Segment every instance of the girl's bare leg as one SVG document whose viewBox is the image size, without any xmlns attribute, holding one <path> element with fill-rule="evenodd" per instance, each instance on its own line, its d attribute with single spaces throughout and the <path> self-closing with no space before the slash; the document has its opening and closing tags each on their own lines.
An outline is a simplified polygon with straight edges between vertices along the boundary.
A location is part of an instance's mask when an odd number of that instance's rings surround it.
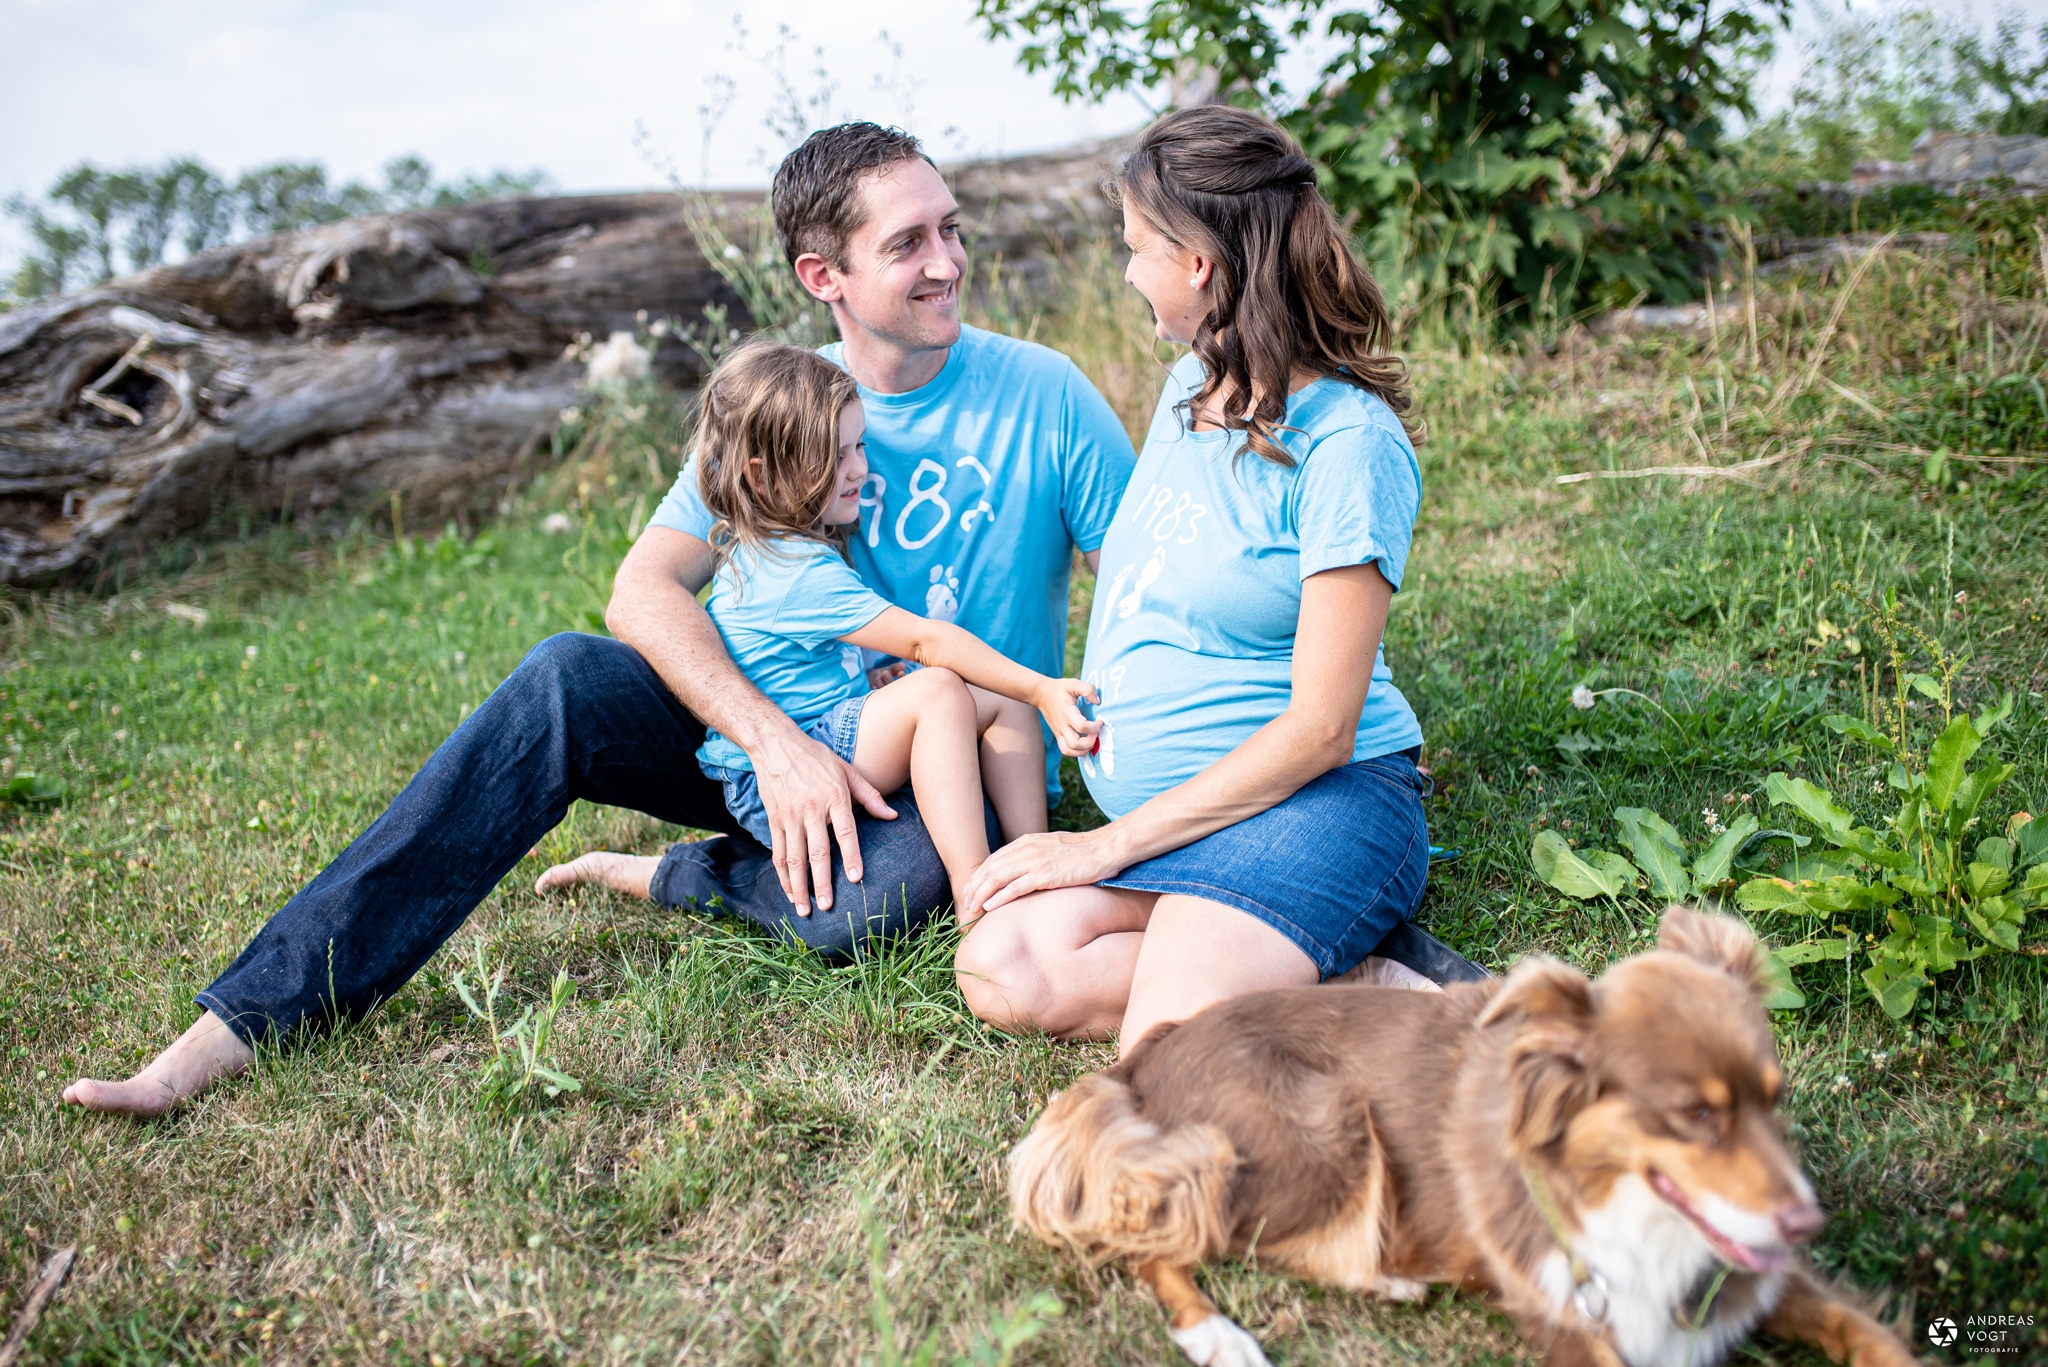
<svg viewBox="0 0 2048 1367">
<path fill-rule="evenodd" d="M 908 779 L 925 824 L 948 875 L 958 906 L 966 879 L 988 856 L 978 752 L 977 704 L 958 675 L 943 668 L 926 668 L 912 673 L 871 694 L 863 707 L 853 761 L 861 775 L 883 792 L 894 792 Z"/>
<path fill-rule="evenodd" d="M 635 856 L 605 851 L 594 851 L 565 863 L 551 866 L 536 880 L 535 891 L 542 894 L 582 883 L 595 883 L 644 899 L 649 898 L 651 881 L 660 863 L 659 856 Z"/>
<path fill-rule="evenodd" d="M 1046 803 L 1043 732 L 1039 712 L 1031 705 L 970 685 L 969 692 L 974 697 L 981 740 L 979 748 L 982 785 L 995 809 L 1004 842 L 1012 841 L 1024 834 L 1049 830 Z"/>
<path fill-rule="evenodd" d="M 221 1020 L 208 1010 L 173 1043 L 139 1072 L 125 1081 L 77 1080 L 63 1090 L 62 1101 L 93 1110 L 142 1118 L 158 1116 L 217 1080 L 244 1070 L 254 1062 L 254 1052 Z"/>
</svg>

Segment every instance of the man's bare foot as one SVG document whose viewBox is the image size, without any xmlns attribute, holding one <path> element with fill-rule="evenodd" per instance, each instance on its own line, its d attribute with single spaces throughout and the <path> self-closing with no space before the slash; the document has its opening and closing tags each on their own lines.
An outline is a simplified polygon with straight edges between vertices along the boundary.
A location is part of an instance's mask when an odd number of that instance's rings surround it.
<svg viewBox="0 0 2048 1367">
<path fill-rule="evenodd" d="M 63 1090 L 62 1101 L 93 1110 L 142 1118 L 159 1116 L 218 1079 L 246 1070 L 256 1057 L 249 1046 L 209 1010 L 139 1073 L 124 1081 L 77 1080 Z"/>
<path fill-rule="evenodd" d="M 541 875 L 535 885 L 535 892 L 543 893 L 588 882 L 595 883 L 644 899 L 649 897 L 651 881 L 660 863 L 659 856 L 635 856 L 597 850 L 565 863 L 552 866 Z"/>
</svg>

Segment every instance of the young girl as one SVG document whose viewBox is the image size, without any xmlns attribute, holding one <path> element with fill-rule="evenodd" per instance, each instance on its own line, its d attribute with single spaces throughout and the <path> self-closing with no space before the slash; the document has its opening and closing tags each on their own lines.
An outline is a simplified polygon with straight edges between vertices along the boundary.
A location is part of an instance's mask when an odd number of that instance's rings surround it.
<svg viewBox="0 0 2048 1367">
<path fill-rule="evenodd" d="M 1076 704 L 1094 691 L 1080 680 L 1048 678 L 1011 661 L 964 629 L 894 607 L 867 587 L 840 553 L 844 529 L 856 523 L 867 468 L 862 441 L 866 423 L 854 380 L 817 354 L 797 347 L 756 343 L 731 354 L 706 381 L 700 400 L 697 464 L 701 497 L 718 521 L 711 534 L 718 561 L 706 606 L 736 666 L 800 727 L 848 761 L 884 795 L 909 783 L 958 901 L 965 879 L 989 855 L 982 797 L 986 790 L 1005 841 L 1048 829 L 1041 714 L 1066 755 L 1087 753 L 1096 729 Z M 773 838 L 751 763 L 740 747 L 714 730 L 696 755 L 706 775 L 723 783 L 729 812 L 765 846 Z M 874 691 L 861 664 L 862 647 L 924 666 Z"/>
</svg>

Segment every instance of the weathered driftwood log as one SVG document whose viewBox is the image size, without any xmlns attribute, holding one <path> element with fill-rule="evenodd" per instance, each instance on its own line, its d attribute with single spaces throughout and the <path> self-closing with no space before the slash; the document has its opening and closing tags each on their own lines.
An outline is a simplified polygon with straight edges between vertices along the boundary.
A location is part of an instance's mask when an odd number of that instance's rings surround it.
<svg viewBox="0 0 2048 1367">
<path fill-rule="evenodd" d="M 0 317 L 0 584 L 47 580 L 190 529 L 230 498 L 263 513 L 299 513 L 401 493 L 428 517 L 491 501 L 572 400 L 579 371 L 564 349 L 579 336 L 633 328 L 636 314 L 696 321 L 712 303 L 744 322 L 745 306 L 702 255 L 675 194 L 520 199 L 353 220 L 239 243 Z M 1107 220 L 1099 189 L 1111 146 L 951 168 L 978 254 L 1020 262 L 1025 279 L 1043 279 L 1046 267 L 1027 264 L 1072 244 Z M 697 376 L 696 354 L 671 336 L 655 356 L 657 372 L 684 384 Z M 709 205 L 742 240 L 759 195 L 715 195 Z"/>
</svg>

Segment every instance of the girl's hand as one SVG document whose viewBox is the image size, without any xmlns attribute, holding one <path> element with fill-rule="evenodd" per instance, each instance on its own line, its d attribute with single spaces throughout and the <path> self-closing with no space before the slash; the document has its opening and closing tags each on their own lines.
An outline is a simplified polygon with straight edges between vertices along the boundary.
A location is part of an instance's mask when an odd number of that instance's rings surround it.
<svg viewBox="0 0 2048 1367">
<path fill-rule="evenodd" d="M 1089 885 L 1119 874 L 1125 866 L 1111 840 L 1103 838 L 1112 828 L 1106 827 L 1090 832 L 1056 832 L 1025 835 L 995 851 L 967 878 L 960 911 L 961 924 L 969 924 L 985 912 L 1032 893 L 1055 888 Z"/>
<path fill-rule="evenodd" d="M 1091 703 L 1098 701 L 1095 687 L 1077 679 L 1045 680 L 1032 700 L 1047 723 L 1061 752 L 1066 756 L 1078 758 L 1092 752 L 1101 724 L 1086 717 L 1078 707 L 1078 700 L 1085 699 Z"/>
</svg>

